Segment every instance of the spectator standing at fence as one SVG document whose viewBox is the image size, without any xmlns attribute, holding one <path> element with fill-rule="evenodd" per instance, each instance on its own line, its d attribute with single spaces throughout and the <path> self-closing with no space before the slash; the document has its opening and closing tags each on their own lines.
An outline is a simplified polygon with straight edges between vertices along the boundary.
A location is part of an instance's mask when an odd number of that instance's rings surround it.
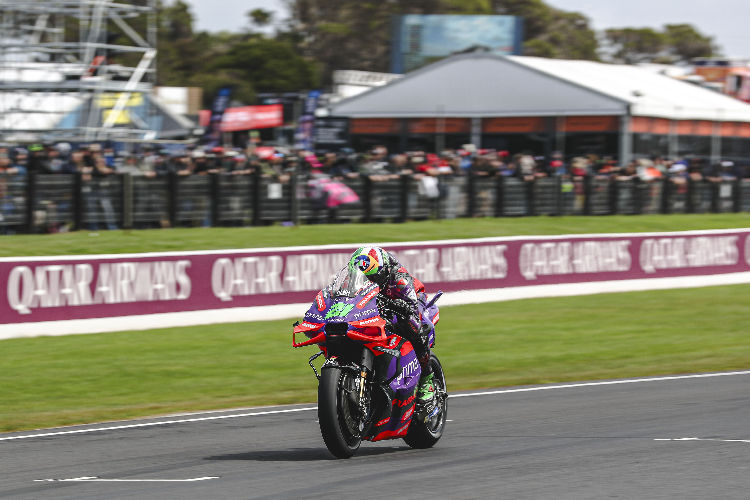
<svg viewBox="0 0 750 500">
<path fill-rule="evenodd" d="M 533 180 L 537 171 L 537 163 L 533 156 L 527 152 L 522 154 L 518 158 L 518 167 L 521 175 L 524 180 Z"/>
<path fill-rule="evenodd" d="M 47 170 L 51 173 L 70 173 L 69 161 L 66 154 L 65 155 L 66 145 L 69 151 L 70 145 L 66 143 L 62 143 L 46 149 L 47 159 Z"/>
<path fill-rule="evenodd" d="M 549 167 L 548 168 L 550 176 L 559 177 L 564 176 L 568 176 L 569 172 L 563 156 L 561 152 L 555 151 L 553 153 L 549 163 Z"/>
<path fill-rule="evenodd" d="M 25 167 L 21 165 L 16 164 L 11 156 L 11 150 L 3 146 L 0 150 L 0 173 L 7 175 L 26 175 L 27 171 Z"/>
<path fill-rule="evenodd" d="M 651 160 L 655 168 L 659 170 L 662 174 L 662 176 L 666 176 L 668 174 L 670 166 L 667 160 L 660 156 L 654 156 Z"/>
<path fill-rule="evenodd" d="M 655 166 L 653 161 L 649 159 L 640 159 L 638 167 L 637 172 L 640 179 L 645 182 L 648 182 L 662 178 L 663 176 L 662 172 L 657 168 Z"/>
<path fill-rule="evenodd" d="M 28 149 L 28 171 L 37 174 L 42 174 L 51 173 L 49 167 L 46 149 L 42 144 L 31 144 Z"/>
<path fill-rule="evenodd" d="M 2 147 L 0 150 L 0 234 L 12 234 L 16 230 L 9 226 L 14 219 L 20 219 L 20 211 L 17 205 L 18 198 L 14 194 L 13 185 L 15 180 L 22 175 L 18 169 L 12 166 L 11 160 L 8 148 Z"/>
<path fill-rule="evenodd" d="M 689 177 L 688 169 L 686 164 L 682 161 L 677 161 L 672 164 L 668 169 L 668 173 L 670 180 L 676 184 L 686 184 Z"/>
<path fill-rule="evenodd" d="M 709 181 L 718 183 L 724 181 L 731 181 L 736 180 L 736 176 L 733 171 L 734 162 L 725 160 L 714 164 L 705 178 Z"/>
<path fill-rule="evenodd" d="M 383 146 L 376 146 L 368 154 L 363 157 L 360 165 L 359 170 L 362 175 L 370 176 L 373 181 L 382 181 L 394 178 L 396 172 L 392 163 L 388 161 L 387 149 Z"/>
<path fill-rule="evenodd" d="M 628 164 L 617 173 L 615 178 L 619 181 L 628 181 L 634 179 L 638 177 L 637 172 L 637 160 L 631 160 Z"/>
<path fill-rule="evenodd" d="M 688 161 L 688 171 L 691 181 L 696 182 L 704 181 L 703 165 L 701 160 L 697 158 L 693 158 Z"/>
<path fill-rule="evenodd" d="M 25 174 L 29 172 L 29 161 L 28 150 L 22 147 L 17 147 L 12 152 L 12 166 Z"/>
<path fill-rule="evenodd" d="M 117 229 L 115 211 L 112 202 L 114 195 L 113 191 L 115 187 L 110 178 L 114 173 L 114 169 L 108 167 L 100 145 L 95 143 L 90 145 L 88 149 L 88 155 L 83 156 L 85 165 L 83 173 L 83 189 L 89 220 L 89 230 L 99 230 L 98 218 L 103 219 L 106 228 L 112 230 Z"/>
<path fill-rule="evenodd" d="M 332 178 L 340 180 L 347 179 L 352 179 L 357 177 L 359 173 L 355 172 L 348 155 L 342 153 L 338 154 L 333 153 L 333 160 L 330 165 L 329 172 Z"/>
<path fill-rule="evenodd" d="M 480 154 L 476 156 L 470 170 L 471 175 L 483 177 L 493 176 L 498 173 L 496 166 L 492 164 L 490 155 L 488 150 L 480 150 Z"/>
</svg>

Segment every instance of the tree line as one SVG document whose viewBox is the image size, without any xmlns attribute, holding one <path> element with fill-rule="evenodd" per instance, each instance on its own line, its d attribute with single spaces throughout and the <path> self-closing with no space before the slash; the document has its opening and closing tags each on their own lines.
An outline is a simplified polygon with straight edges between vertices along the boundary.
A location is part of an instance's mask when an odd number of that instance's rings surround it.
<svg viewBox="0 0 750 500">
<path fill-rule="evenodd" d="M 589 19 L 582 13 L 562 11 L 539 0 L 286 0 L 289 18 L 276 20 L 277 14 L 261 9 L 255 9 L 244 14 L 247 20 L 246 27 L 240 32 L 196 32 L 189 0 L 162 0 L 158 7 L 158 64 L 157 85 L 202 86 L 207 102 L 222 86 L 233 85 L 235 100 L 249 104 L 255 102 L 258 93 L 296 92 L 330 85 L 333 69 L 346 69 L 383 72 L 389 71 L 390 55 L 391 19 L 393 15 L 414 14 L 498 14 L 524 17 L 523 55 L 623 63 L 655 62 L 674 64 L 687 63 L 693 58 L 717 55 L 719 51 L 712 37 L 701 33 L 690 24 L 669 24 L 660 29 L 627 27 L 607 30 L 599 35 L 591 28 Z"/>
</svg>

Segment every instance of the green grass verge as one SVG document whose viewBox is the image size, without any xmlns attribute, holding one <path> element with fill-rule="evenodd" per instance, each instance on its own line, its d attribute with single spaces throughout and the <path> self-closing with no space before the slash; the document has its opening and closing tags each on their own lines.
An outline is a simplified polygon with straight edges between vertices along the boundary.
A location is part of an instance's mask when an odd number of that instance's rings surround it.
<svg viewBox="0 0 750 500">
<path fill-rule="evenodd" d="M 216 228 L 124 231 L 80 232 L 45 235 L 24 235 L 0 236 L 0 256 L 22 256 L 118 253 L 240 248 L 347 243 L 357 244 L 366 241 L 389 242 L 519 235 L 573 234 L 592 233 L 668 231 L 750 227 L 750 212 L 737 214 L 661 215 L 587 217 L 540 217 L 461 219 L 387 224 L 306 225 L 295 227 L 272 226 L 268 227 Z"/>
<path fill-rule="evenodd" d="M 8 431 L 194 410 L 268 404 L 316 401 L 316 382 L 306 362 L 315 348 L 291 349 L 290 320 L 88 335 L 7 340 L 0 342 L 2 383 L 0 387 L 0 430 Z M 450 390 L 566 381 L 742 369 L 750 369 L 750 338 L 747 334 L 747 306 L 743 298 L 750 295 L 750 285 L 515 301 L 442 308 L 437 350 L 445 367 Z"/>
</svg>

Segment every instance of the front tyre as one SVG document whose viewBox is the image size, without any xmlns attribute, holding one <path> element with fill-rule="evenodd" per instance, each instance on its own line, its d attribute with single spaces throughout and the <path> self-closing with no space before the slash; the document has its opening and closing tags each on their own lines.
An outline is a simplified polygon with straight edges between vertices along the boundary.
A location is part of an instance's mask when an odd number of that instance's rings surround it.
<svg viewBox="0 0 750 500">
<path fill-rule="evenodd" d="M 356 380 L 353 373 L 334 366 L 323 368 L 320 379 L 318 391 L 318 413 L 319 423 L 323 439 L 329 451 L 338 458 L 350 458 L 358 449 L 361 443 L 358 413 L 356 406 L 349 395 L 356 390 Z"/>
<path fill-rule="evenodd" d="M 437 414 L 432 417 L 422 421 L 415 417 L 412 420 L 404 440 L 410 447 L 422 449 L 434 446 L 441 437 L 443 433 L 447 417 L 447 393 L 445 377 L 440 361 L 433 352 L 429 361 L 433 370 L 436 395 Z"/>
</svg>

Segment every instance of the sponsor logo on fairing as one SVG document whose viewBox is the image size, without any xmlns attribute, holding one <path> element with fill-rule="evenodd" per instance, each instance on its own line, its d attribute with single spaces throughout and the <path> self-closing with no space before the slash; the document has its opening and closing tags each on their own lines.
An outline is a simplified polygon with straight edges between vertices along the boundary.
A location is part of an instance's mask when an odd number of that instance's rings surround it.
<svg viewBox="0 0 750 500">
<path fill-rule="evenodd" d="M 308 322 L 304 322 L 300 325 L 306 328 L 315 329 L 319 328 L 322 325 L 309 323 Z"/>
<path fill-rule="evenodd" d="M 414 412 L 414 406 L 411 406 L 405 413 L 401 419 L 401 421 L 405 421 L 410 418 L 411 418 Z"/>
<path fill-rule="evenodd" d="M 359 321 L 358 323 L 363 326 L 381 321 L 381 318 L 377 317 L 373 318 L 371 318 L 367 320 Z"/>
<path fill-rule="evenodd" d="M 418 361 L 416 358 L 404 366 L 401 373 L 397 379 L 400 384 L 405 377 L 410 377 L 420 369 L 420 366 Z"/>
<path fill-rule="evenodd" d="M 357 308 L 360 309 L 364 308 L 370 300 L 376 296 L 378 294 L 379 290 L 380 289 L 376 288 L 369 293 L 357 304 Z"/>
<path fill-rule="evenodd" d="M 328 319 L 334 317 L 344 317 L 354 308 L 354 304 L 336 303 L 331 308 L 326 315 L 324 319 Z"/>
<path fill-rule="evenodd" d="M 353 316 L 354 320 L 361 318 L 368 318 L 374 315 L 378 315 L 379 311 L 375 308 L 371 309 L 370 309 L 359 312 L 354 313 Z"/>
<path fill-rule="evenodd" d="M 316 297 L 316 302 L 318 310 L 321 311 L 325 310 L 326 306 L 322 293 L 323 292 L 319 292 Z"/>
</svg>

